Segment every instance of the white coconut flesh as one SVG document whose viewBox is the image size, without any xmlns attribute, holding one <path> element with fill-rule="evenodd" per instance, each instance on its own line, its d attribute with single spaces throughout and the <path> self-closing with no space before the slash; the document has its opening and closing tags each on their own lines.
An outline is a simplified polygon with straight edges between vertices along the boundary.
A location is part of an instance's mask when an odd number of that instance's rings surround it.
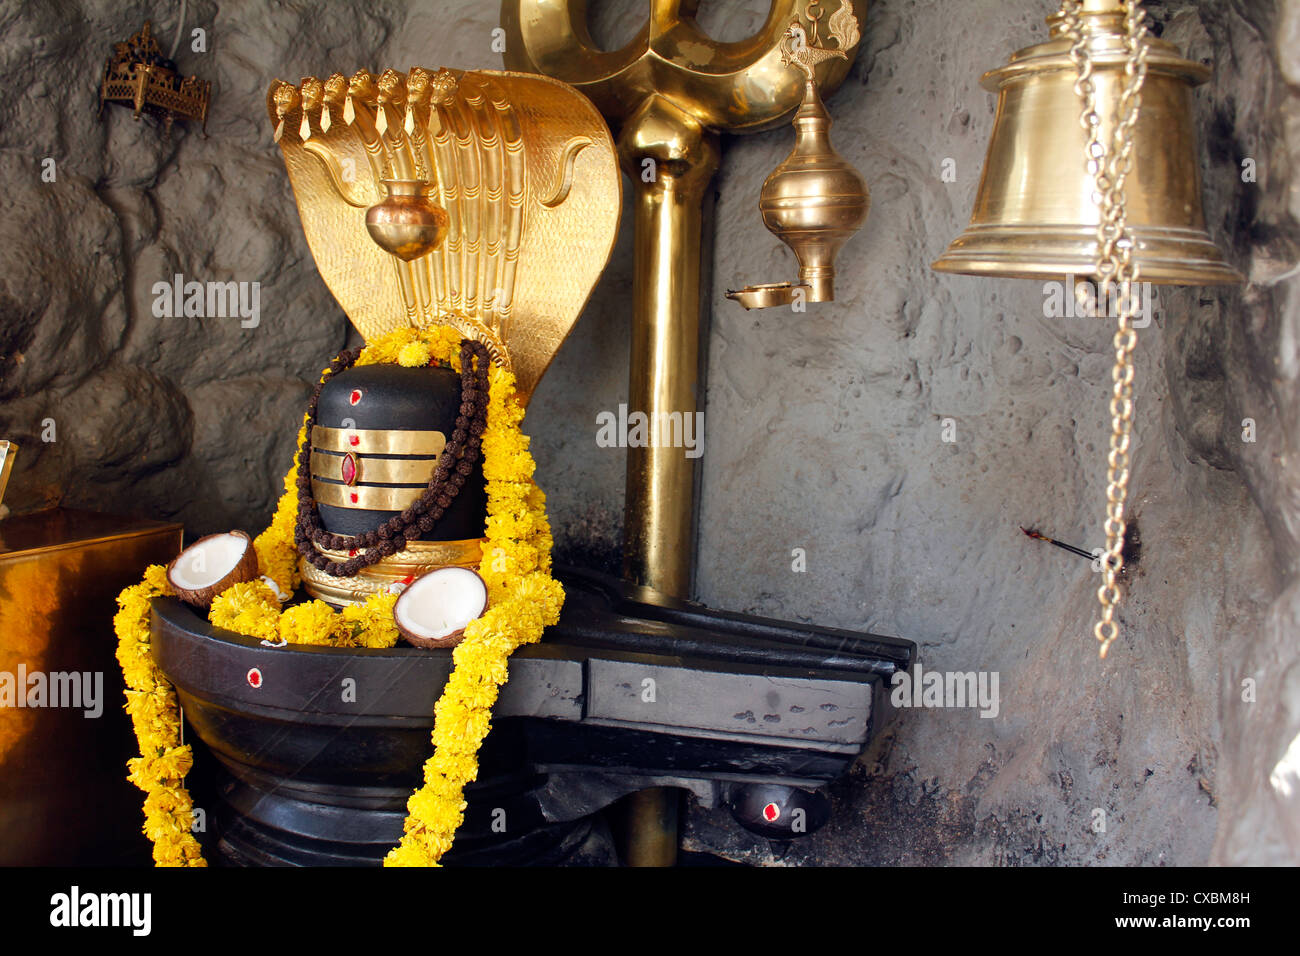
<svg viewBox="0 0 1300 956">
<path fill-rule="evenodd" d="M 429 572 L 414 581 L 403 591 L 394 607 L 395 622 L 407 632 L 425 640 L 437 640 L 454 634 L 482 615 L 486 607 L 488 594 L 485 582 L 473 570 L 449 566 Z"/>
<path fill-rule="evenodd" d="M 233 572 L 243 558 L 251 543 L 247 537 L 230 533 L 213 535 L 199 541 L 192 545 L 182 553 L 171 568 L 170 577 L 174 586 L 186 590 L 197 590 L 213 586 Z"/>
</svg>

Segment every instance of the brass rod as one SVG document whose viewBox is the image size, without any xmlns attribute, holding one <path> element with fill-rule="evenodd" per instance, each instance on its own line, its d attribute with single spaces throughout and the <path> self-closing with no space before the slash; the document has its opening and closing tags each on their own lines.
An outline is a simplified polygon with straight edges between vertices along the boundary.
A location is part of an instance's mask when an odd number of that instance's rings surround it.
<svg viewBox="0 0 1300 956">
<path fill-rule="evenodd" d="M 678 845 L 679 792 L 672 788 L 652 788 L 631 794 L 627 799 L 628 826 L 626 839 L 625 864 L 634 867 L 670 867 L 676 864 Z"/>
<path fill-rule="evenodd" d="M 627 579 L 677 597 L 690 597 L 694 563 L 698 457 L 684 447 L 665 444 L 669 429 L 657 430 L 654 423 L 679 415 L 683 430 L 700 409 L 703 397 L 701 295 L 703 209 L 705 193 L 718 164 L 717 136 L 660 97 L 652 97 L 626 124 L 619 142 L 620 157 L 634 184 L 634 267 L 629 409 L 646 413 L 652 439 L 648 446 L 628 448 L 624 526 L 624 574 Z"/>
<path fill-rule="evenodd" d="M 661 443 L 656 424 L 669 415 L 680 416 L 683 437 L 704 399 L 702 276 L 709 274 L 703 263 L 704 198 L 720 159 L 716 134 L 664 98 L 652 94 L 624 125 L 618 144 L 620 158 L 634 185 L 634 269 L 628 412 L 645 412 L 653 440 L 645 447 L 628 448 L 624 526 L 624 577 L 674 596 L 689 598 L 693 583 L 699 455 L 688 456 L 686 448 Z M 627 863 L 633 866 L 673 866 L 677 855 L 678 792 L 670 788 L 652 788 L 628 798 Z"/>
</svg>

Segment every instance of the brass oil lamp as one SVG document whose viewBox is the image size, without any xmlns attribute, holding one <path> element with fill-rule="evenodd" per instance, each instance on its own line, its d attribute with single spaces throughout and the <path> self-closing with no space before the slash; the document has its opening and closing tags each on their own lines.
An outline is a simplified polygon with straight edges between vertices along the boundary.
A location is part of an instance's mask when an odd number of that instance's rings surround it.
<svg viewBox="0 0 1300 956">
<path fill-rule="evenodd" d="M 851 24 L 838 25 L 845 34 L 836 36 L 840 45 L 832 50 L 810 46 L 803 27 L 797 21 L 791 25 L 782 44 L 783 62 L 801 69 L 805 78 L 803 101 L 792 122 L 797 134 L 793 150 L 764 181 L 758 206 L 765 226 L 792 249 L 799 263 L 799 281 L 763 284 L 727 292 L 727 296 L 749 309 L 805 302 L 833 301 L 834 260 L 841 246 L 864 224 L 870 205 L 869 190 L 861 174 L 836 151 L 828 138 L 832 122 L 818 91 L 813 66 L 820 59 L 841 55 L 856 42 L 858 33 L 852 13 L 845 6 L 844 13 Z"/>
</svg>

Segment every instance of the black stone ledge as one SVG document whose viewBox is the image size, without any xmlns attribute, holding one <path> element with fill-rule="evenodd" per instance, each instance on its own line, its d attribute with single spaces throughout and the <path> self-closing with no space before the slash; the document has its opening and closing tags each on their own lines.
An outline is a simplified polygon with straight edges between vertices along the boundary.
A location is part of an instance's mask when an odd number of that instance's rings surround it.
<svg viewBox="0 0 1300 956">
<path fill-rule="evenodd" d="M 500 767 L 572 772 L 583 768 L 628 774 L 667 773 L 720 780 L 828 780 L 845 771 L 873 734 L 886 676 L 909 665 L 916 650 L 911 642 L 715 612 L 597 575 L 568 571 L 562 575 L 568 597 L 562 618 L 541 644 L 522 647 L 510 659 L 510 677 L 495 706 L 490 744 L 501 753 Z M 154 601 L 153 656 L 176 686 L 188 719 L 202 740 L 222 758 L 278 775 L 342 785 L 397 786 L 422 763 L 437 701 L 452 669 L 452 653 L 404 647 L 359 650 L 306 646 L 275 646 L 211 626 L 204 616 L 173 598 Z M 247 677 L 254 667 L 261 675 L 255 686 Z"/>
</svg>

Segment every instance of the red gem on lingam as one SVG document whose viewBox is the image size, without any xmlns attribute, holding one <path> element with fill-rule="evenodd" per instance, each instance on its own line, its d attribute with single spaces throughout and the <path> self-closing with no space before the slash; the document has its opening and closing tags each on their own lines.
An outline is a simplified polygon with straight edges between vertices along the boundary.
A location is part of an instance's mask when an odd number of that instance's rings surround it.
<svg viewBox="0 0 1300 956">
<path fill-rule="evenodd" d="M 356 406 L 361 399 L 362 393 L 360 389 L 353 389 L 350 394 L 349 401 L 351 405 Z"/>
<path fill-rule="evenodd" d="M 780 808 L 774 803 L 770 803 L 763 807 L 762 813 L 765 819 L 769 822 L 775 822 L 780 815 Z"/>
<path fill-rule="evenodd" d="M 350 486 L 356 483 L 358 475 L 358 463 L 356 458 L 352 453 L 348 453 L 343 456 L 341 463 L 341 476 L 344 483 Z"/>
</svg>

